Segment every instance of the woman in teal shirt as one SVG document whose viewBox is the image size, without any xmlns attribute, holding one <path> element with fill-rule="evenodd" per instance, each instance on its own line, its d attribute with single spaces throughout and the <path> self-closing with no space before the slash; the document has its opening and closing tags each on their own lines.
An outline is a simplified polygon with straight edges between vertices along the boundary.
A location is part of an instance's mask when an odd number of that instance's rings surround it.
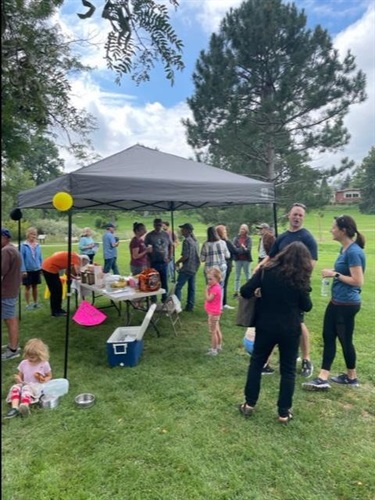
<svg viewBox="0 0 375 500">
<path fill-rule="evenodd" d="M 365 240 L 363 236 L 357 229 L 356 223 L 352 217 L 344 215 L 335 219 L 331 231 L 334 240 L 338 241 L 342 247 L 333 269 L 323 269 L 322 274 L 323 278 L 333 278 L 332 297 L 326 309 L 323 327 L 323 338 L 324 344 L 322 365 L 319 375 L 315 380 L 301 384 L 303 388 L 309 390 L 327 390 L 331 387 L 328 381 L 331 367 L 336 353 L 336 338 L 340 341 L 346 365 L 347 372 L 330 379 L 332 382 L 344 385 L 359 386 L 356 370 L 356 353 L 353 341 L 355 318 L 361 307 L 361 288 L 364 283 L 364 274 L 366 262 L 364 250 Z"/>
<path fill-rule="evenodd" d="M 85 229 L 84 227 L 79 243 L 79 248 L 80 254 L 86 255 L 89 257 L 91 265 L 93 263 L 94 257 L 98 247 L 96 243 L 94 241 L 92 237 L 92 232 L 90 228 L 86 227 Z"/>
</svg>

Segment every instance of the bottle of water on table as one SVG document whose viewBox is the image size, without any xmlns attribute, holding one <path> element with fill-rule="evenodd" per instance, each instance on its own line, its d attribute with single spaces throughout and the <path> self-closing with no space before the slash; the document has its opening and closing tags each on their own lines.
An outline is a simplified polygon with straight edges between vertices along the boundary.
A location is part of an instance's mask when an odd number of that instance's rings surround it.
<svg viewBox="0 0 375 500">
<path fill-rule="evenodd" d="M 329 295 L 330 287 L 330 280 L 327 278 L 323 278 L 321 284 L 321 296 L 327 296 Z"/>
</svg>

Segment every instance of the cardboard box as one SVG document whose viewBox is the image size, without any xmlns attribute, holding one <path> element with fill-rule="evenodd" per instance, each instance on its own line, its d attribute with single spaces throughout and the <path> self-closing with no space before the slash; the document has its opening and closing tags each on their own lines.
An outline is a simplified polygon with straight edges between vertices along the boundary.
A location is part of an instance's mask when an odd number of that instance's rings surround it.
<svg viewBox="0 0 375 500">
<path fill-rule="evenodd" d="M 107 348 L 108 362 L 110 366 L 126 366 L 133 367 L 138 364 L 143 350 L 143 340 L 136 340 L 135 336 L 128 335 L 128 330 L 125 326 L 124 328 L 117 328 L 107 341 Z"/>
</svg>

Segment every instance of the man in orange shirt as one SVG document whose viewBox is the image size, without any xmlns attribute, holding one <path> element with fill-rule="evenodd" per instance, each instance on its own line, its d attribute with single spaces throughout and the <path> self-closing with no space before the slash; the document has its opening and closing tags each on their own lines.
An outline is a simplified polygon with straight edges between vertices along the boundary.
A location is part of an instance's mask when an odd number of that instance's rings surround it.
<svg viewBox="0 0 375 500">
<path fill-rule="evenodd" d="M 68 266 L 68 258 L 69 254 L 68 251 L 61 251 L 55 253 L 43 261 L 42 265 L 42 269 L 45 280 L 50 291 L 50 297 L 51 315 L 57 317 L 66 316 L 66 311 L 62 309 L 62 285 L 60 279 L 60 272 L 66 270 Z M 77 275 L 80 271 L 82 266 L 89 263 L 89 257 L 86 255 L 79 255 L 73 252 L 71 256 L 72 269 Z"/>
</svg>

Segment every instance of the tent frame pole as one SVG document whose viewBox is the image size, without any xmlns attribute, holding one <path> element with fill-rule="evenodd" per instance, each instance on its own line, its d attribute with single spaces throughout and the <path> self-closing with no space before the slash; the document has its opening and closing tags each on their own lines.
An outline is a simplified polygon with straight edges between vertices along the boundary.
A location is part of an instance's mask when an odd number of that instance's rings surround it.
<svg viewBox="0 0 375 500">
<path fill-rule="evenodd" d="M 65 348 L 64 371 L 64 378 L 67 378 L 68 368 L 68 352 L 69 346 L 70 324 L 70 317 L 71 279 L 72 252 L 72 210 L 69 210 L 68 215 L 68 267 L 66 271 L 67 277 L 67 314 L 66 318 L 65 341 Z"/>
<path fill-rule="evenodd" d="M 272 204 L 273 210 L 274 228 L 276 238 L 278 235 L 277 216 L 277 206 L 275 202 Z"/>
</svg>

